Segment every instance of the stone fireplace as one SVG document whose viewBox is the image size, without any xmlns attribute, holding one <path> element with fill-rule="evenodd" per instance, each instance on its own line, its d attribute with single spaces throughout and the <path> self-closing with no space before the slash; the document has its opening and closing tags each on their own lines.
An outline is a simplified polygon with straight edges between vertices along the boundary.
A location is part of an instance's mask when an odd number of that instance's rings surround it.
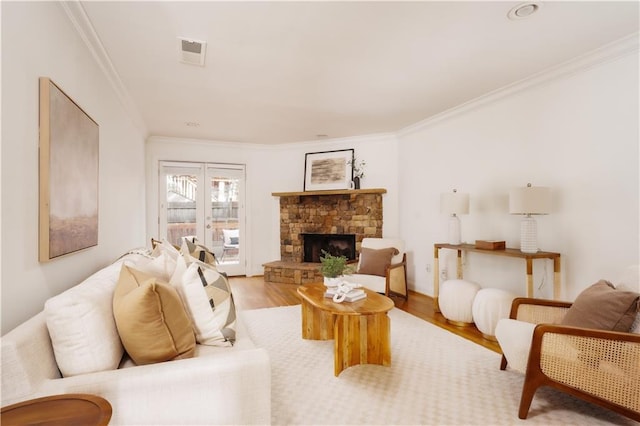
<svg viewBox="0 0 640 426">
<path fill-rule="evenodd" d="M 280 197 L 280 260 L 264 264 L 264 276 L 266 282 L 273 282 L 303 284 L 321 281 L 322 277 L 318 271 L 319 261 L 310 262 L 308 256 L 305 260 L 305 235 L 324 235 L 325 240 L 342 249 L 352 241 L 352 256 L 346 256 L 350 259 L 355 259 L 363 238 L 370 237 L 382 237 L 383 212 L 382 197 L 386 189 L 374 189 L 273 193 L 272 195 Z M 319 251 L 318 247 L 307 250 Z M 317 259 L 314 255 L 313 260 Z"/>
</svg>

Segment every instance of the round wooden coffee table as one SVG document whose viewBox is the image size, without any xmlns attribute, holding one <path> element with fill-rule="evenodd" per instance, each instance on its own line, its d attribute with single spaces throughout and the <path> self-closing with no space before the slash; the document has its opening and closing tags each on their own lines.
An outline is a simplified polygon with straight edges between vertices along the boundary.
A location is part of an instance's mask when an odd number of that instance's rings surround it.
<svg viewBox="0 0 640 426">
<path fill-rule="evenodd" d="M 33 424 L 60 425 L 93 425 L 100 426 L 108 424 L 112 414 L 112 408 L 108 401 L 99 396 L 83 394 L 65 394 L 43 397 L 18 403 L 2 408 L 0 416 L 0 421 L 3 426 Z"/>
<path fill-rule="evenodd" d="M 342 371 L 351 366 L 361 364 L 391 365 L 390 339 L 390 320 L 386 313 L 394 307 L 393 301 L 387 297 L 366 289 L 367 297 L 358 301 L 337 303 L 333 302 L 331 298 L 324 298 L 326 287 L 321 283 L 300 285 L 297 290 L 302 300 L 302 338 L 313 340 L 334 340 L 334 373 L 337 377 Z"/>
</svg>

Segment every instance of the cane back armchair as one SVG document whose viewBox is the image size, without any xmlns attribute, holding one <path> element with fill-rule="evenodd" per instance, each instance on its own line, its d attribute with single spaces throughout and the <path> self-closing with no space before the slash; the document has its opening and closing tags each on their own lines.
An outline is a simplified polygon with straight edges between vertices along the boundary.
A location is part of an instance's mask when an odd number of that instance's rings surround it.
<svg viewBox="0 0 640 426">
<path fill-rule="evenodd" d="M 617 332 L 558 325 L 572 303 L 539 299 L 518 298 L 513 301 L 510 318 L 520 321 L 537 324 L 534 328 L 518 415 L 522 419 L 526 419 L 535 391 L 542 386 L 549 386 L 595 404 L 605 407 L 640 422 L 640 334 L 629 332 Z M 507 360 L 503 354 L 500 369 L 504 370 L 507 366 Z"/>
</svg>

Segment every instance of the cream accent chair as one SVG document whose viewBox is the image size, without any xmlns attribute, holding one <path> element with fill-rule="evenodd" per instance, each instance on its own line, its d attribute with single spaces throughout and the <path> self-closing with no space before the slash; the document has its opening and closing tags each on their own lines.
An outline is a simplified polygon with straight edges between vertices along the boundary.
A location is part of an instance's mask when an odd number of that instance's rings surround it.
<svg viewBox="0 0 640 426">
<path fill-rule="evenodd" d="M 406 277 L 406 254 L 404 241 L 400 239 L 388 238 L 363 238 L 361 245 L 362 248 L 379 249 L 394 247 L 400 252 L 391 258 L 391 263 L 386 269 L 385 276 L 362 274 L 357 273 L 361 263 L 359 259 L 357 272 L 347 278 L 348 281 L 359 284 L 366 288 L 376 292 L 384 294 L 388 297 L 394 295 L 408 299 L 408 289 Z"/>
<path fill-rule="evenodd" d="M 525 374 L 518 415 L 519 419 L 526 419 L 535 391 L 542 386 L 549 386 L 595 404 L 605 407 L 640 422 L 640 332 L 640 311 L 629 333 L 559 325 L 572 303 L 558 301 L 528 298 L 516 298 L 513 302 L 509 319 L 501 319 L 496 328 L 496 335 L 503 352 L 500 369 L 505 370 L 507 366 Z M 638 267 L 628 268 L 623 278 L 615 286 L 637 292 L 640 288 Z"/>
</svg>

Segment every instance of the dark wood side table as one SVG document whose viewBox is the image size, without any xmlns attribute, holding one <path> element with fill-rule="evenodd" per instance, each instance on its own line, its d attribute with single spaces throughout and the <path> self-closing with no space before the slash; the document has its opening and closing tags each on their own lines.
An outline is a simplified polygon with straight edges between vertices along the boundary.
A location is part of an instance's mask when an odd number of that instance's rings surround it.
<svg viewBox="0 0 640 426">
<path fill-rule="evenodd" d="M 526 297 L 533 297 L 533 259 L 548 259 L 553 261 L 554 269 L 554 278 L 553 299 L 560 299 L 561 281 L 560 273 L 561 257 L 560 253 L 540 251 L 533 253 L 524 253 L 518 249 L 508 248 L 500 250 L 481 249 L 472 244 L 462 244 L 456 245 L 444 243 L 435 243 L 434 248 L 434 308 L 436 312 L 440 312 L 438 301 L 439 291 L 439 249 L 448 249 L 457 250 L 457 278 L 462 279 L 462 251 L 480 253 L 497 256 L 512 257 L 525 259 L 526 263 Z"/>
<path fill-rule="evenodd" d="M 3 426 L 18 425 L 37 425 L 41 424 L 66 426 L 71 425 L 85 426 L 89 425 L 102 426 L 108 424 L 112 414 L 112 408 L 109 402 L 103 398 L 98 396 L 85 394 L 65 394 L 44 397 L 21 402 L 1 408 L 0 421 Z"/>
</svg>

